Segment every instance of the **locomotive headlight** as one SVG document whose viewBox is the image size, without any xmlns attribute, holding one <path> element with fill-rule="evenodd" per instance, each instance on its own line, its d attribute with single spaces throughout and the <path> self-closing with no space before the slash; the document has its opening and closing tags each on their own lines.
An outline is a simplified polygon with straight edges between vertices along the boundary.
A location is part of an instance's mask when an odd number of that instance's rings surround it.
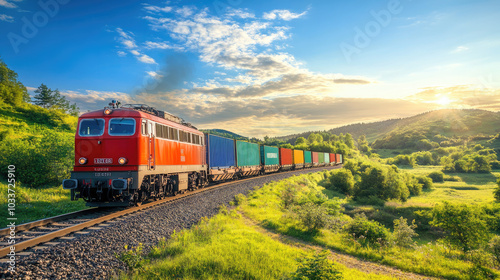
<svg viewBox="0 0 500 280">
<path fill-rule="evenodd" d="M 119 157 L 118 163 L 121 165 L 123 165 L 127 163 L 127 159 L 123 157 L 121 157 L 120 159 Z"/>
<path fill-rule="evenodd" d="M 83 157 L 82 156 L 79 160 L 79 162 L 81 165 L 85 165 L 87 163 L 87 159 Z"/>
<path fill-rule="evenodd" d="M 106 108 L 104 111 L 105 116 L 106 115 L 110 115 L 112 112 L 113 111 L 109 108 Z"/>
</svg>

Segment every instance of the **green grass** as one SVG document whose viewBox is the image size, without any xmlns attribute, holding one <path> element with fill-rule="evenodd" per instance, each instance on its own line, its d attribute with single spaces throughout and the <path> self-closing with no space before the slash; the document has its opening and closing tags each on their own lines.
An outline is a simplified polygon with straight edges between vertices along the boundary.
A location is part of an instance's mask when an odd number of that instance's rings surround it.
<svg viewBox="0 0 500 280">
<path fill-rule="evenodd" d="M 465 173 L 453 173 L 445 174 L 445 181 L 447 177 L 458 177 L 461 181 L 446 181 L 442 183 L 434 183 L 434 187 L 432 190 L 425 192 L 421 195 L 412 197 L 405 203 L 397 203 L 391 202 L 390 204 L 394 206 L 415 207 L 431 207 L 441 202 L 446 201 L 462 203 L 484 204 L 494 202 L 493 191 L 497 186 L 496 181 L 498 176 L 500 176 L 500 172 L 496 171 L 487 174 Z M 418 166 L 414 168 L 405 168 L 404 170 L 416 175 L 426 175 L 434 171 L 440 171 L 441 166 Z"/>
<path fill-rule="evenodd" d="M 121 274 L 119 279 L 282 279 L 289 275 L 297 269 L 299 259 L 312 254 L 313 252 L 282 243 L 261 232 L 255 225 L 249 224 L 234 210 L 228 211 L 224 209 L 219 214 L 210 219 L 204 219 L 191 229 L 177 232 L 167 241 L 162 241 L 150 252 L 149 257 L 152 263 L 131 274 Z M 365 273 L 354 269 L 350 269 L 340 264 L 336 264 L 336 268 L 343 273 L 345 279 L 396 279 L 387 276 Z"/>
<path fill-rule="evenodd" d="M 395 247 L 384 247 L 380 249 L 361 246 L 351 237 L 338 228 L 324 229 L 316 232 L 307 230 L 302 224 L 285 210 L 280 203 L 279 193 L 284 189 L 287 184 L 302 184 L 301 192 L 306 192 L 312 189 L 322 189 L 316 184 L 323 178 L 316 175 L 307 175 L 301 177 L 293 177 L 288 180 L 268 185 L 263 188 L 252 193 L 241 207 L 243 214 L 260 223 L 266 227 L 278 233 L 291 236 L 332 249 L 373 261 L 392 266 L 408 271 L 433 276 L 457 279 L 468 279 L 468 273 L 472 266 L 469 262 L 460 259 L 460 252 L 448 249 L 441 245 L 433 243 L 422 244 L 426 241 L 432 241 L 432 235 L 425 235 L 416 249 L 403 249 Z M 410 214 L 422 207 L 399 209 L 395 207 L 391 217 L 396 219 L 400 210 L 407 210 Z M 380 211 L 377 207 L 365 206 L 365 211 L 372 211 L 376 215 L 385 215 L 384 210 Z M 306 176 L 310 183 L 306 186 L 301 183 Z M 344 215 L 342 219 L 350 219 Z M 426 202 L 428 205 L 429 197 Z"/>
<path fill-rule="evenodd" d="M 49 187 L 36 189 L 25 187 L 18 183 L 16 183 L 16 200 L 15 217 L 17 217 L 16 223 L 19 224 L 41 219 L 80 210 L 86 208 L 84 200 L 72 201 L 70 199 L 70 190 L 63 190 L 61 186 Z M 7 207 L 7 198 L 8 186 L 6 182 L 0 182 L 0 194 L 1 192 L 0 203 L 2 206 L 2 211 L 0 211 L 0 220 L 5 221 L 8 216 Z"/>
</svg>

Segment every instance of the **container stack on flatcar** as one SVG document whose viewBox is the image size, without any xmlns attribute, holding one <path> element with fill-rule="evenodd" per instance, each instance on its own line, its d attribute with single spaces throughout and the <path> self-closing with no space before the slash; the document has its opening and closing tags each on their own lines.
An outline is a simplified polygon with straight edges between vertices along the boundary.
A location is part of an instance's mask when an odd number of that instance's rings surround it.
<svg viewBox="0 0 500 280">
<path fill-rule="evenodd" d="M 330 164 L 330 154 L 328 153 L 324 153 L 324 162 L 326 166 L 329 166 Z"/>
<path fill-rule="evenodd" d="M 238 140 L 236 143 L 236 152 L 237 164 L 240 177 L 250 176 L 254 175 L 258 175 L 261 171 L 261 164 L 260 151 L 259 144 L 252 143 Z"/>
<path fill-rule="evenodd" d="M 237 172 L 235 148 L 235 140 L 218 136 L 207 134 L 205 138 L 206 139 L 207 155 L 207 162 L 209 167 L 208 171 L 209 181 L 219 181 L 223 180 L 232 179 Z"/>
<path fill-rule="evenodd" d="M 278 171 L 280 167 L 279 156 L 279 148 L 270 146 L 262 145 L 261 147 L 260 145 L 261 153 L 260 151 L 261 156 L 261 160 L 263 171 L 263 173 L 277 172 Z"/>
<path fill-rule="evenodd" d="M 319 152 L 296 150 L 267 146 L 203 133 L 190 124 L 175 116 L 148 106 L 139 104 L 129 104 L 120 108 L 113 102 L 102 110 L 86 113 L 79 117 L 77 131 L 75 137 L 75 164 L 70 178 L 63 181 L 63 188 L 70 189 L 72 201 L 83 197 L 89 206 L 123 206 L 139 204 L 148 199 L 157 199 L 205 186 L 209 183 L 268 173 L 329 165 L 337 165 L 342 163 L 342 155 Z"/>
<path fill-rule="evenodd" d="M 293 150 L 293 161 L 294 169 L 300 169 L 304 168 L 304 151 L 302 150 Z"/>
<path fill-rule="evenodd" d="M 309 168 L 312 167 L 313 163 L 312 165 L 312 152 L 310 151 L 304 151 L 304 166 L 305 168 Z"/>
<path fill-rule="evenodd" d="M 280 156 L 280 163 L 281 171 L 284 171 L 293 169 L 293 152 L 291 149 L 285 148 L 279 148 Z"/>
<path fill-rule="evenodd" d="M 323 166 L 325 165 L 325 161 L 324 157 L 326 155 L 322 152 L 318 152 L 318 166 Z"/>
<path fill-rule="evenodd" d="M 312 152 L 312 159 L 313 167 L 315 167 L 319 166 L 319 159 L 318 152 Z"/>
</svg>

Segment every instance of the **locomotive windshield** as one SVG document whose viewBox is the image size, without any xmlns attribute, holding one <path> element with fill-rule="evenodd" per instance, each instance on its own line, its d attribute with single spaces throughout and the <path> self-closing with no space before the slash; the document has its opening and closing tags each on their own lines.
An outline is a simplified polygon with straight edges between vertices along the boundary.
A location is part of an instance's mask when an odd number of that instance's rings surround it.
<svg viewBox="0 0 500 280">
<path fill-rule="evenodd" d="M 131 118 L 114 118 L 109 120 L 109 135 L 118 136 L 130 136 L 135 134 L 135 119 Z"/>
<path fill-rule="evenodd" d="M 105 123 L 103 119 L 82 119 L 80 123 L 79 135 L 82 136 L 99 136 L 103 135 L 104 131 L 104 125 Z"/>
</svg>

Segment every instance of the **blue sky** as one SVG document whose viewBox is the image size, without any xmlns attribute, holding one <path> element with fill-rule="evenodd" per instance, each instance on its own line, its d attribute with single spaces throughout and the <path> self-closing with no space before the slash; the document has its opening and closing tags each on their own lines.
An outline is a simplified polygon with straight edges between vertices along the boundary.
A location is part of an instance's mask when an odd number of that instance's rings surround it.
<svg viewBox="0 0 500 280">
<path fill-rule="evenodd" d="M 19 80 L 32 91 L 42 83 L 54 89 L 58 89 L 84 111 L 100 109 L 112 99 L 119 99 L 123 102 L 146 103 L 178 115 L 202 128 L 222 128 L 250 136 L 278 135 L 330 128 L 350 123 L 374 121 L 407 116 L 438 108 L 476 108 L 498 111 L 500 107 L 499 74 L 500 24 L 500 1 L 418 1 L 412 0 L 366 1 L 255 1 L 233 0 L 199 1 L 152 1 L 0 0 L 1 56 L 8 66 L 19 74 Z"/>
</svg>

